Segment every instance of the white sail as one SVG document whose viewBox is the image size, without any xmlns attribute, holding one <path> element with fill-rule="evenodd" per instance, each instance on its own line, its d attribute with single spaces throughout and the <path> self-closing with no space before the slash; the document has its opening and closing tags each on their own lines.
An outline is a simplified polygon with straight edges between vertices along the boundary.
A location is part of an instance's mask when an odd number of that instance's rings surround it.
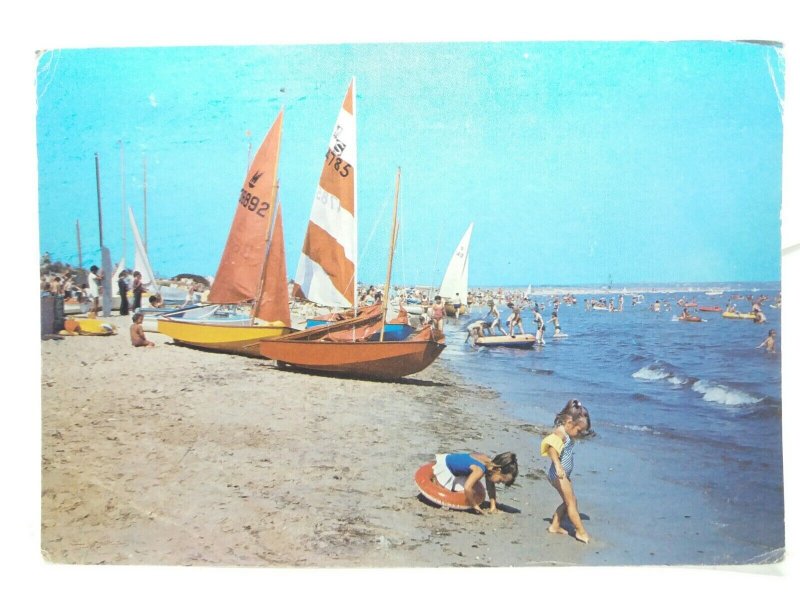
<svg viewBox="0 0 800 600">
<path fill-rule="evenodd" d="M 135 249 L 135 255 L 134 270 L 140 272 L 142 276 L 142 283 L 146 288 L 155 285 L 155 278 L 137 227 L 135 221 L 132 210 L 129 206 L 129 216 L 134 239 Z M 153 286 L 152 290 L 155 291 Z"/>
<path fill-rule="evenodd" d="M 112 297 L 119 297 L 119 290 L 117 282 L 122 271 L 125 270 L 125 260 L 123 256 L 117 265 L 112 277 L 109 281 L 112 287 Z"/>
<path fill-rule="evenodd" d="M 465 233 L 458 245 L 451 259 L 444 276 L 439 292 L 442 297 L 447 300 L 455 300 L 457 292 L 462 303 L 466 303 L 468 287 L 468 280 L 469 246 L 473 225 L 471 222 Z"/>
</svg>

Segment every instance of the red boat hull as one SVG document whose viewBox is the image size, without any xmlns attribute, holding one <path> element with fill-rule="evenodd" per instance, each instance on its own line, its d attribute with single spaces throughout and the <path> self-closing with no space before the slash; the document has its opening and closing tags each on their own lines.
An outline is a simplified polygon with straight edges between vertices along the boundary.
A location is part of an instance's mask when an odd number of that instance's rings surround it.
<svg viewBox="0 0 800 600">
<path fill-rule="evenodd" d="M 303 370 L 377 379 L 397 379 L 421 371 L 431 364 L 443 351 L 446 345 L 432 338 L 429 329 L 403 341 L 375 341 L 305 340 L 293 339 L 289 336 L 259 341 L 260 355 L 277 361 L 279 367 L 288 366 Z"/>
</svg>

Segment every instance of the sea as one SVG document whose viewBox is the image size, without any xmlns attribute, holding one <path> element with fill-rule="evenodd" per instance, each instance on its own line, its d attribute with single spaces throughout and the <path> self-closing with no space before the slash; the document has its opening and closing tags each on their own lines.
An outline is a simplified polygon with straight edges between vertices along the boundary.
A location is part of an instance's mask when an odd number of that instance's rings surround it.
<svg viewBox="0 0 800 600">
<path fill-rule="evenodd" d="M 588 554 L 588 564 L 664 564 L 705 565 L 770 563 L 781 559 L 785 543 L 781 400 L 781 309 L 775 305 L 779 284 L 756 284 L 725 290 L 723 296 L 671 288 L 642 292 L 642 300 L 634 306 L 631 294 L 625 293 L 623 311 L 586 310 L 585 299 L 613 298 L 617 305 L 620 291 L 577 293 L 575 305 L 560 304 L 558 315 L 564 338 L 554 339 L 552 322 L 545 329 L 545 344 L 530 350 L 474 347 L 465 341 L 467 324 L 485 316 L 486 306 L 474 306 L 458 319 L 448 318 L 445 328 L 448 344 L 440 359 L 470 382 L 496 390 L 510 416 L 532 424 L 552 425 L 555 414 L 573 397 L 581 401 L 589 410 L 595 436 L 578 441 L 573 480 L 587 529 L 607 542 L 608 551 Z M 679 300 L 724 308 L 733 295 L 739 311 L 750 312 L 746 295 L 770 297 L 761 305 L 768 322 L 722 318 L 721 313 L 692 310 L 703 322 L 679 321 Z M 538 452 L 538 440 L 532 436 L 531 447 L 517 450 L 523 470 L 550 466 Z M 775 355 L 757 348 L 773 327 L 778 333 Z M 542 317 L 549 319 L 553 310 L 551 296 L 536 293 L 530 298 L 545 306 Z M 535 332 L 531 309 L 523 310 L 525 332 Z M 655 312 L 650 308 L 656 300 L 672 305 L 670 311 Z M 554 491 L 552 507 L 542 507 L 543 516 L 551 514 L 558 502 Z M 510 310 L 503 305 L 503 322 Z"/>
</svg>

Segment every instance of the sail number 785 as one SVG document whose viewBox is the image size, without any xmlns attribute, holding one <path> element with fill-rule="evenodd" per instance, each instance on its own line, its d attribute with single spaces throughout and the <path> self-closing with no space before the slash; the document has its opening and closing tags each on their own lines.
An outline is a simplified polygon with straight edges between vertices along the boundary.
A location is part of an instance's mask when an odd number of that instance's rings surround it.
<svg viewBox="0 0 800 600">
<path fill-rule="evenodd" d="M 329 149 L 326 154 L 326 164 L 331 167 L 340 174 L 341 177 L 347 177 L 350 173 L 351 165 L 349 164 Z"/>
</svg>

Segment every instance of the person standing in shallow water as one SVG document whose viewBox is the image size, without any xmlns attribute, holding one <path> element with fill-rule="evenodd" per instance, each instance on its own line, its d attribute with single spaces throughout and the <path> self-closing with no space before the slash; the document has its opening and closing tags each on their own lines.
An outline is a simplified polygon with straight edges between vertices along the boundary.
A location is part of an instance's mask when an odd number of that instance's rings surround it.
<svg viewBox="0 0 800 600">
<path fill-rule="evenodd" d="M 590 538 L 582 522 L 570 477 L 573 469 L 573 458 L 574 438 L 586 435 L 592 429 L 588 410 L 577 400 L 569 400 L 561 412 L 557 414 L 554 421 L 555 427 L 552 432 L 541 441 L 541 455 L 549 457 L 552 462 L 547 476 L 550 483 L 558 492 L 562 502 L 555 511 L 548 529 L 549 533 L 569 534 L 562 526 L 565 516 L 570 520 L 575 529 L 575 539 L 588 544 Z"/>
</svg>

